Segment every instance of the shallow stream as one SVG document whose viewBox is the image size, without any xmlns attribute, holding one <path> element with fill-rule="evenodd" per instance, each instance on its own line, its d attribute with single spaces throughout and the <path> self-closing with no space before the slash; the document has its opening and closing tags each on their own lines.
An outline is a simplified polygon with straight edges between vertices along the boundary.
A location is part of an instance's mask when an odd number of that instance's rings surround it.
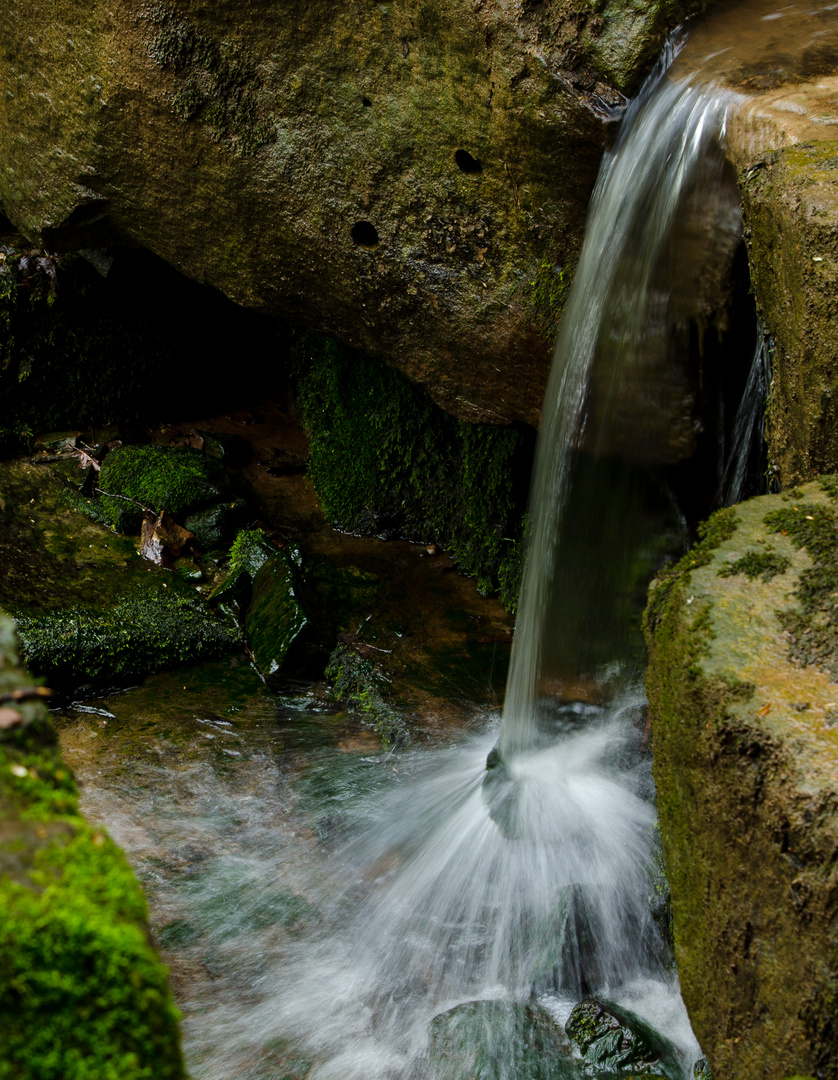
<svg viewBox="0 0 838 1080">
<path fill-rule="evenodd" d="M 514 839 L 493 819 L 482 788 L 486 759 L 499 734 L 496 711 L 475 712 L 467 730 L 450 728 L 429 744 L 390 754 L 352 718 L 308 696 L 277 698 L 267 693 L 243 657 L 148 679 L 143 686 L 71 708 L 57 718 L 64 754 L 83 784 L 83 809 L 90 819 L 103 822 L 128 855 L 149 897 L 151 927 L 171 972 L 173 991 L 182 1010 L 185 1054 L 194 1080 L 271 1080 L 322 1077 L 461 1076 L 434 1051 L 432 1018 L 465 1001 L 527 1001 L 532 993 L 560 1021 L 580 996 L 563 992 L 553 976 L 563 881 L 578 882 L 582 868 L 567 865 L 567 828 L 587 830 L 584 851 L 607 843 L 612 856 L 645 872 L 645 833 L 653 824 L 640 730 L 624 721 L 639 702 L 627 699 L 621 715 L 556 716 L 553 723 L 566 729 L 561 756 L 547 747 L 536 763 L 522 766 Z M 615 995 L 681 1046 L 685 1076 L 698 1054 L 674 985 L 662 970 L 659 979 L 639 978 L 614 987 Z M 533 806 L 549 825 L 550 843 L 528 837 L 527 772 Z M 556 1065 L 569 1080 L 580 1073 L 568 1040 Z M 514 1040 L 489 1051 L 506 1076 L 503 1060 Z M 540 968 L 539 985 L 515 985 Z M 546 798 L 556 812 L 543 817 Z M 497 1016 L 491 1027 L 502 1038 Z"/>
</svg>

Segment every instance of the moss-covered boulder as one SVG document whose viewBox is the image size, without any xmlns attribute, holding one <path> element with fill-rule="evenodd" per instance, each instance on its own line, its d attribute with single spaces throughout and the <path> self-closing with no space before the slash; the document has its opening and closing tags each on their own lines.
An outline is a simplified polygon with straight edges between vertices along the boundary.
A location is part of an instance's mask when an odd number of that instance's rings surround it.
<svg viewBox="0 0 838 1080">
<path fill-rule="evenodd" d="M 150 671 L 226 652 L 241 646 L 235 626 L 209 609 L 201 595 L 179 575 L 143 561 L 132 543 L 81 512 L 79 502 L 85 499 L 63 483 L 48 466 L 8 462 L 0 464 L 0 601 L 18 623 L 23 658 L 31 670 L 46 677 L 54 688 L 69 692 L 129 682 Z"/>
<path fill-rule="evenodd" d="M 580 1080 L 579 1062 L 573 1059 L 571 1049 L 555 1020 L 541 1006 L 494 1000 L 465 1002 L 435 1017 L 431 1023 L 432 1044 L 430 1060 L 431 1076 L 436 1080 L 470 1080 L 473 1076 L 485 1080 Z"/>
<path fill-rule="evenodd" d="M 7 1080 L 180 1080 L 184 1075 L 179 1045 L 178 1018 L 162 967 L 150 942 L 147 928 L 145 899 L 123 856 L 102 829 L 92 827 L 79 815 L 75 782 L 60 756 L 57 741 L 35 683 L 18 667 L 13 622 L 0 614 L 0 940 L 0 1077 Z"/>
<path fill-rule="evenodd" d="M 754 291 L 765 323 L 774 339 L 773 374 L 767 409 L 767 433 L 771 470 L 784 486 L 838 468 L 838 325 L 835 315 L 838 298 L 838 141 L 820 141 L 786 148 L 754 162 L 742 171 L 740 184 Z"/>
<path fill-rule="evenodd" d="M 672 896 L 675 947 L 683 994 L 696 1035 L 716 1076 L 838 1075 L 838 1026 L 834 1020 L 838 985 L 838 873 L 835 866 L 838 826 L 838 483 L 831 478 L 782 494 L 752 500 L 712 517 L 700 544 L 652 586 L 646 620 L 651 663 L 647 683 L 651 709 L 655 774 L 665 855 Z"/>
<path fill-rule="evenodd" d="M 102 514 L 107 523 L 123 533 L 138 532 L 144 511 L 157 514 L 163 511 L 182 517 L 193 511 L 219 501 L 224 493 L 225 484 L 222 467 L 217 459 L 190 447 L 158 445 L 120 446 L 110 452 L 102 463 L 98 483 Z"/>
<path fill-rule="evenodd" d="M 544 316 L 553 323 L 552 300 L 537 309 L 530 296 L 562 298 L 561 270 L 574 263 L 609 119 L 654 62 L 668 30 L 701 0 L 607 0 L 509 4 L 501 0 L 425 0 L 420 4 L 295 0 L 279 5 L 263 0 L 232 13 L 222 0 L 171 0 L 75 3 L 70 0 L 9 0 L 0 11 L 0 205 L 20 230 L 49 244 L 91 247 L 125 236 L 244 305 L 304 321 L 393 362 L 455 414 L 470 420 L 538 420 L 550 348 L 538 328 Z"/>
</svg>

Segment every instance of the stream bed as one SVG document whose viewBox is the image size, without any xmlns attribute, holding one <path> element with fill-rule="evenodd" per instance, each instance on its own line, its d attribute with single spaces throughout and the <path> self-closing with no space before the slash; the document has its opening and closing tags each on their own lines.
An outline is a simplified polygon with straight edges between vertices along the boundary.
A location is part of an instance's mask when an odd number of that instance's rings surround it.
<svg viewBox="0 0 838 1080">
<path fill-rule="evenodd" d="M 356 719 L 311 695 L 277 697 L 268 693 L 243 656 L 150 677 L 139 687 L 75 705 L 56 716 L 63 752 L 81 782 L 87 818 L 105 825 L 128 856 L 149 898 L 151 930 L 170 969 L 173 992 L 182 1012 L 185 1057 L 192 1080 L 300 1080 L 304 1077 L 464 1077 L 487 1054 L 498 1076 L 518 1076 L 516 1011 L 534 1006 L 554 1017 L 549 1063 L 533 1061 L 531 1076 L 575 1080 L 582 1064 L 562 1027 L 578 997 L 542 980 L 541 988 L 516 984 L 519 972 L 554 963 L 564 863 L 574 848 L 559 845 L 586 828 L 585 853 L 597 846 L 595 811 L 605 833 L 628 845 L 640 818 L 654 820 L 645 796 L 649 773 L 632 735 L 619 784 L 610 779 L 626 717 L 588 716 L 576 740 L 565 738 L 561 758 L 541 755 L 532 764 L 531 809 L 554 823 L 551 843 L 506 838 L 493 820 L 482 790 L 486 758 L 498 736 L 499 714 L 491 708 L 475 709 L 469 721 L 389 752 Z M 615 997 L 666 1033 L 679 1050 L 683 1076 L 698 1054 L 673 981 L 664 975 L 615 987 Z M 468 1030 L 462 1034 L 457 1007 L 465 1005 Z"/>
</svg>

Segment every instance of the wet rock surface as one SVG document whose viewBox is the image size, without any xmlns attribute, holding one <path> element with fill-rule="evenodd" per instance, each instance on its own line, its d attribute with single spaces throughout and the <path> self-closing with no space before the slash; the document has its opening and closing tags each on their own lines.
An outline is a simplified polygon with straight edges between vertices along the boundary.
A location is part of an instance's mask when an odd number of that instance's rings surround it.
<svg viewBox="0 0 838 1080">
<path fill-rule="evenodd" d="M 780 495 L 751 500 L 711 518 L 702 543 L 652 587 L 646 619 L 651 661 L 647 683 L 652 717 L 655 780 L 672 901 L 676 953 L 683 996 L 696 1034 L 715 1075 L 838 1075 L 833 1001 L 837 971 L 834 849 L 838 838 L 836 688 L 838 563 L 836 482 L 830 477 Z"/>
<path fill-rule="evenodd" d="M 554 1019 L 541 1006 L 499 1001 L 479 1001 L 465 1003 L 437 1016 L 432 1023 L 431 1066 L 435 1080 L 464 1080 L 476 1076 L 490 1080 L 576 1080 L 580 1077 L 579 1064 L 572 1056 L 571 1049 Z"/>
<path fill-rule="evenodd" d="M 582 1057 L 582 1074 L 587 1077 L 669 1076 L 675 1078 L 682 1074 L 677 1062 L 677 1051 L 668 1041 L 637 1016 L 617 1006 L 590 999 L 579 1003 L 574 1007 L 566 1024 L 566 1031 L 577 1047 Z"/>
</svg>

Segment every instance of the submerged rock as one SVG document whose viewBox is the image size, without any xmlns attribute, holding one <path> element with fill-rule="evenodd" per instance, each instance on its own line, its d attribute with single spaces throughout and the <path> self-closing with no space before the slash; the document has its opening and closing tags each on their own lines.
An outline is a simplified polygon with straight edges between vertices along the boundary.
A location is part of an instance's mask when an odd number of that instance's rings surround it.
<svg viewBox="0 0 838 1080">
<path fill-rule="evenodd" d="M 559 1026 L 546 1010 L 537 1005 L 494 1001 L 476 1001 L 465 1003 L 435 1017 L 431 1024 L 432 1041 L 430 1063 L 434 1080 L 471 1080 L 475 1077 L 485 1080 L 578 1080 L 581 1076 L 578 1061 L 573 1058 L 571 1049 Z"/>
<path fill-rule="evenodd" d="M 682 1072 L 677 1064 L 677 1053 L 673 1045 L 633 1013 L 614 1004 L 588 999 L 575 1005 L 566 1024 L 566 1032 L 576 1045 L 582 1056 L 584 1075 L 597 1078 L 638 1076 L 653 1077 L 667 1076 L 672 1080 L 678 1080 Z"/>
<path fill-rule="evenodd" d="M 838 608 L 838 479 L 829 477 L 783 494 L 754 499 L 716 514 L 705 528 L 703 541 L 653 585 L 645 622 L 651 657 L 647 683 L 651 709 L 655 774 L 664 850 L 671 889 L 675 944 L 682 992 L 697 1037 L 716 1076 L 838 1075 L 838 1030 L 835 1023 L 835 985 L 838 978 L 835 850 L 838 845 Z"/>
<path fill-rule="evenodd" d="M 134 545 L 79 511 L 80 496 L 65 486 L 49 467 L 7 462 L 0 464 L 0 601 L 18 623 L 23 658 L 31 670 L 47 678 L 53 687 L 69 693 L 132 681 L 147 672 L 227 652 L 240 646 L 239 636 L 229 622 L 210 610 L 197 590 L 177 575 L 141 559 Z"/>
</svg>

